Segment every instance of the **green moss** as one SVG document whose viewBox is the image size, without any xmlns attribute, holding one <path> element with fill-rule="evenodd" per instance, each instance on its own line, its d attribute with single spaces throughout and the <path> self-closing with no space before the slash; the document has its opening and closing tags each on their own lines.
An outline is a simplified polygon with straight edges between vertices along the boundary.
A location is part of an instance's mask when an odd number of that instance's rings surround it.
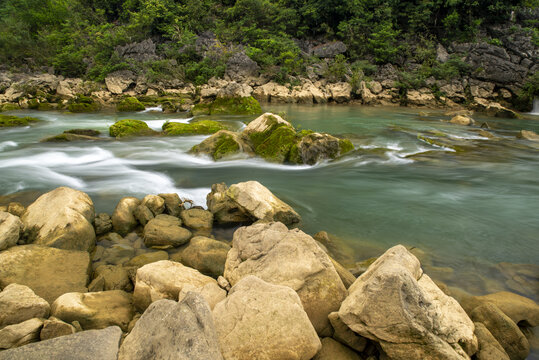
<svg viewBox="0 0 539 360">
<path fill-rule="evenodd" d="M 224 125 L 216 121 L 208 120 L 203 120 L 197 122 L 186 124 L 182 123 L 168 122 L 163 125 L 163 129 L 166 135 L 174 135 L 207 134 L 212 134 L 220 130 L 227 129 Z"/>
<path fill-rule="evenodd" d="M 216 114 L 225 115 L 252 115 L 261 113 L 262 111 L 261 107 L 258 101 L 252 97 L 233 97 L 229 98 L 218 98 L 210 103 L 200 103 L 196 105 L 190 110 L 193 115 L 218 115 Z"/>
<path fill-rule="evenodd" d="M 19 110 L 20 108 L 19 104 L 7 103 L 5 104 L 0 105 L 0 111 L 6 111 Z"/>
<path fill-rule="evenodd" d="M 220 136 L 216 145 L 215 152 L 214 150 L 213 156 L 214 160 L 218 160 L 228 155 L 235 154 L 240 150 L 240 145 L 236 142 L 232 136 L 225 134 Z"/>
<path fill-rule="evenodd" d="M 346 139 L 340 139 L 339 141 L 339 145 L 340 153 L 341 155 L 349 152 L 354 150 L 354 146 L 350 140 Z"/>
<path fill-rule="evenodd" d="M 289 154 L 292 147 L 297 142 L 296 133 L 294 130 L 287 126 L 279 126 L 265 139 L 257 146 L 255 148 L 255 153 L 269 161 L 278 162 L 283 162 L 289 158 Z"/>
<path fill-rule="evenodd" d="M 133 136 L 143 136 L 154 135 L 157 133 L 149 128 L 145 122 L 139 120 L 127 119 L 118 121 L 109 128 L 109 132 L 110 136 L 118 138 Z"/>
<path fill-rule="evenodd" d="M 29 117 L 19 117 L 11 115 L 4 115 L 0 114 L 0 128 L 3 127 L 8 127 L 27 126 L 34 122 L 39 122 L 40 120 L 35 118 Z"/>
<path fill-rule="evenodd" d="M 314 131 L 312 130 L 308 130 L 307 129 L 299 131 L 297 135 L 299 138 L 303 138 L 303 137 L 314 133 Z"/>
<path fill-rule="evenodd" d="M 53 110 L 53 106 L 51 104 L 47 103 L 39 103 L 37 110 L 44 111 L 48 111 Z"/>
<path fill-rule="evenodd" d="M 303 164 L 303 160 L 299 152 L 299 148 L 297 143 L 291 146 L 288 156 L 288 162 L 292 163 L 293 164 Z"/>
<path fill-rule="evenodd" d="M 117 104 L 117 111 L 126 112 L 128 112 L 141 111 L 145 109 L 145 107 L 137 98 L 133 97 L 127 97 L 120 101 L 121 102 Z"/>
<path fill-rule="evenodd" d="M 89 129 L 72 129 L 68 130 L 65 130 L 64 133 L 67 134 L 72 134 L 88 136 L 99 136 L 101 132 L 97 130 Z"/>
<path fill-rule="evenodd" d="M 75 113 L 94 112 L 100 110 L 101 106 L 90 97 L 82 95 L 78 95 L 78 96 L 70 101 L 68 105 L 68 110 Z"/>
</svg>

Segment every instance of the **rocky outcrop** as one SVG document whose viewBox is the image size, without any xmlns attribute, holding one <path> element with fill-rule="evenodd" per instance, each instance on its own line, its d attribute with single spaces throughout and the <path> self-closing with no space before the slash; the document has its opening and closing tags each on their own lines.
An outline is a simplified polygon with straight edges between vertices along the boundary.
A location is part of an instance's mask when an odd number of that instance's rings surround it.
<svg viewBox="0 0 539 360">
<path fill-rule="evenodd" d="M 17 324 L 33 318 L 48 318 L 50 311 L 50 307 L 49 303 L 37 295 L 27 286 L 15 284 L 10 284 L 0 292 L 0 328 L 10 325 Z"/>
<path fill-rule="evenodd" d="M 188 230 L 180 226 L 182 225 L 181 221 L 177 218 L 170 215 L 161 214 L 148 222 L 144 228 L 144 242 L 147 247 L 164 248 L 177 247 L 186 243 L 192 237 L 192 233 Z"/>
<path fill-rule="evenodd" d="M 152 39 L 147 39 L 140 42 L 136 42 L 124 45 L 125 46 L 116 46 L 115 51 L 119 57 L 129 60 L 140 62 L 154 61 L 158 59 L 158 57 L 156 54 L 156 46 Z"/>
<path fill-rule="evenodd" d="M 36 294 L 51 303 L 60 295 L 70 292 L 87 292 L 88 277 L 90 266 L 89 254 L 85 251 L 70 251 L 35 245 L 25 245 L 13 247 L 0 253 L 0 287 L 3 288 L 13 283 L 25 285 L 32 289 Z"/>
<path fill-rule="evenodd" d="M 474 335 L 474 324 L 455 300 L 444 294 L 421 269 L 419 261 L 402 246 L 398 245 L 388 250 L 363 273 L 349 289 L 349 294 L 340 307 L 338 314 L 340 319 L 351 329 L 360 335 L 380 343 L 383 350 L 391 359 L 419 359 L 432 358 L 455 359 L 467 359 L 477 351 L 477 340 Z"/>
<path fill-rule="evenodd" d="M 312 54 L 317 57 L 322 58 L 332 58 L 347 51 L 347 47 L 343 42 L 339 41 L 335 41 L 333 42 L 325 43 L 312 48 Z"/>
<path fill-rule="evenodd" d="M 127 70 L 120 71 L 114 72 L 108 75 L 105 79 L 105 83 L 108 90 L 113 94 L 117 95 L 121 94 L 130 87 L 134 83 L 135 77 L 131 71 Z"/>
<path fill-rule="evenodd" d="M 134 328 L 125 339 L 120 349 L 118 360 L 174 359 L 215 360 L 223 359 L 220 352 L 218 339 L 214 325 L 210 308 L 202 296 L 196 293 L 190 292 L 182 301 L 160 300 L 152 303 L 137 322 Z"/>
<path fill-rule="evenodd" d="M 244 51 L 240 51 L 234 53 L 228 58 L 226 66 L 226 70 L 225 75 L 231 79 L 235 81 L 242 81 L 247 79 L 251 77 L 256 77 L 260 69 L 257 63 L 247 56 Z"/>
<path fill-rule="evenodd" d="M 238 229 L 234 234 L 232 249 L 228 253 L 224 275 L 231 285 L 235 285 L 245 276 L 254 275 L 265 281 L 280 285 L 289 286 L 298 293 L 306 312 L 318 333 L 322 335 L 330 335 L 331 329 L 328 318 L 329 314 L 338 309 L 342 301 L 346 296 L 346 290 L 328 256 L 321 249 L 312 237 L 296 229 L 290 231 L 283 223 L 262 223 Z"/>
<path fill-rule="evenodd" d="M 24 226 L 24 235 L 28 243 L 34 243 L 38 245 L 44 245 L 67 250 L 74 250 L 91 251 L 95 245 L 95 232 L 92 225 L 95 215 L 93 202 L 87 194 L 67 187 L 60 187 L 39 197 L 36 201 L 27 208 L 21 219 Z"/>
<path fill-rule="evenodd" d="M 0 251 L 4 250 L 8 248 L 16 245 L 19 239 L 23 226 L 22 222 L 20 221 L 19 217 L 13 215 L 7 212 L 0 211 Z"/>
<path fill-rule="evenodd" d="M 306 360 L 310 359 L 317 353 L 321 346 L 320 341 L 302 306 L 301 302 L 297 294 L 289 287 L 270 284 L 254 276 L 248 276 L 239 281 L 230 291 L 227 298 L 214 307 L 213 316 L 224 359 L 251 359 L 255 357 L 262 360 L 279 359 L 299 359 Z"/>
</svg>

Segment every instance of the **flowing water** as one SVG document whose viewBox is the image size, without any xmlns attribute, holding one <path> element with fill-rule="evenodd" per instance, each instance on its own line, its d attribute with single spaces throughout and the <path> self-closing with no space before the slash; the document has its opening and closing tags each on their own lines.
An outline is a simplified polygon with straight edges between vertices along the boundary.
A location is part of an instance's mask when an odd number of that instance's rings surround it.
<svg viewBox="0 0 539 360">
<path fill-rule="evenodd" d="M 539 258 L 539 143 L 515 138 L 520 128 L 539 132 L 539 117 L 531 115 L 523 119 L 501 119 L 476 117 L 477 124 L 487 122 L 496 138 L 490 139 L 477 127 L 467 127 L 446 123 L 442 112 L 432 111 L 419 115 L 419 110 L 377 107 L 329 106 L 267 106 L 265 110 L 287 113 L 287 117 L 296 127 L 346 136 L 352 140 L 358 150 L 336 161 L 320 163 L 312 167 L 271 164 L 259 159 L 237 159 L 217 162 L 187 154 L 189 148 L 203 140 L 205 136 L 139 138 L 130 140 L 65 143 L 40 143 L 40 139 L 74 128 L 91 128 L 107 132 L 107 128 L 120 118 L 134 118 L 146 121 L 151 128 L 160 129 L 165 121 L 192 121 L 185 114 L 166 114 L 150 111 L 128 114 L 72 114 L 56 112 L 13 112 L 18 115 L 31 115 L 44 119 L 42 123 L 31 127 L 0 130 L 0 195 L 32 190 L 47 191 L 59 186 L 68 186 L 87 192 L 93 199 L 98 212 L 111 212 L 121 197 L 131 195 L 139 197 L 152 193 L 177 192 L 183 197 L 193 199 L 197 205 L 205 205 L 205 197 L 213 183 L 224 182 L 231 184 L 248 180 L 258 180 L 299 212 L 303 218 L 302 229 L 311 235 L 323 229 L 343 241 L 348 264 L 379 254 L 389 247 L 399 243 L 413 248 L 433 277 L 477 294 L 507 289 L 538 299 L 537 274 Z M 237 130 L 254 117 L 215 117 Z M 510 281 L 515 272 L 523 271 L 531 281 Z M 500 262 L 533 265 L 521 267 L 508 264 L 501 270 Z M 467 150 L 459 152 L 451 144 L 462 146 Z M 430 142 L 429 138 L 438 138 L 442 142 Z"/>
</svg>

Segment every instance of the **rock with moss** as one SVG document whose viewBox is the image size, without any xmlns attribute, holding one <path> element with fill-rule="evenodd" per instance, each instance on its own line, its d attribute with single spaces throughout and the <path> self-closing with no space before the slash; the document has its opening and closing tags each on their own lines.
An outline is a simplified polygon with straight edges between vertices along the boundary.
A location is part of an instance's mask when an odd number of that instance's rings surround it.
<svg viewBox="0 0 539 360">
<path fill-rule="evenodd" d="M 278 125 L 275 127 L 270 128 L 267 132 L 259 134 L 251 134 L 251 140 L 255 148 L 255 153 L 268 161 L 282 163 L 289 159 L 289 154 L 293 146 L 296 145 L 297 139 L 295 130 L 285 125 Z"/>
<path fill-rule="evenodd" d="M 27 126 L 33 123 L 41 121 L 39 119 L 31 117 L 20 117 L 12 115 L 4 115 L 0 114 L 0 128 L 4 127 L 8 127 Z"/>
<path fill-rule="evenodd" d="M 21 107 L 17 104 L 11 103 L 6 103 L 1 105 L 0 106 L 0 111 L 8 111 L 19 110 L 20 108 Z"/>
<path fill-rule="evenodd" d="M 71 112 L 76 113 L 95 112 L 100 110 L 101 108 L 100 104 L 96 102 L 93 98 L 86 96 L 80 95 L 68 102 L 68 110 Z"/>
<path fill-rule="evenodd" d="M 74 134 L 79 135 L 90 136 L 95 137 L 100 135 L 101 133 L 100 131 L 91 129 L 72 129 L 68 130 L 65 130 L 64 133 L 67 134 Z"/>
<path fill-rule="evenodd" d="M 122 100 L 116 105 L 117 111 L 124 112 L 132 112 L 145 110 L 145 107 L 137 98 L 133 97 L 127 97 Z"/>
<path fill-rule="evenodd" d="M 109 132 L 110 136 L 118 138 L 137 136 L 148 136 L 155 135 L 157 132 L 149 128 L 145 122 L 139 120 L 129 119 L 126 119 L 118 121 L 109 128 Z"/>
<path fill-rule="evenodd" d="M 169 122 L 165 123 L 162 128 L 166 135 L 204 135 L 213 134 L 217 132 L 227 128 L 221 123 L 216 121 L 210 120 L 204 120 L 200 121 L 186 124 L 185 123 Z"/>
<path fill-rule="evenodd" d="M 251 121 L 243 131 L 244 134 L 249 135 L 256 133 L 262 133 L 266 132 L 272 128 L 274 128 L 278 125 L 285 125 L 289 127 L 293 127 L 288 121 L 284 120 L 281 116 L 268 112 Z"/>
<path fill-rule="evenodd" d="M 191 110 L 192 115 L 250 115 L 258 114 L 262 112 L 261 106 L 257 100 L 252 97 L 220 97 L 209 103 L 200 103 L 194 106 Z"/>
<path fill-rule="evenodd" d="M 350 140 L 344 139 L 339 139 L 331 135 L 327 134 L 311 132 L 303 135 L 301 131 L 298 135 L 301 139 L 297 145 L 292 148 L 289 157 L 289 161 L 293 163 L 300 163 L 312 165 L 322 160 L 329 160 L 334 159 L 354 149 L 354 147 Z"/>
<path fill-rule="evenodd" d="M 84 141 L 91 141 L 100 140 L 100 138 L 93 136 L 80 135 L 76 134 L 67 133 L 63 133 L 57 135 L 45 138 L 40 141 L 41 142 L 63 142 Z"/>
<path fill-rule="evenodd" d="M 245 137 L 240 134 L 226 130 L 221 130 L 219 131 L 191 149 L 190 152 L 196 154 L 205 154 L 210 156 L 215 160 L 219 160 L 235 154 L 244 153 L 248 155 L 254 155 L 254 152 L 250 144 Z"/>
</svg>

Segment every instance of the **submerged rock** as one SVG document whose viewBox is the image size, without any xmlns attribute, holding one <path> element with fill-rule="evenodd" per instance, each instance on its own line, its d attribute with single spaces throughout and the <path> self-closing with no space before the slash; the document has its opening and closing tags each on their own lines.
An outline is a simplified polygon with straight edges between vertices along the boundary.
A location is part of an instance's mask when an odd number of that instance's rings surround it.
<svg viewBox="0 0 539 360">
<path fill-rule="evenodd" d="M 102 139 L 94 136 L 90 136 L 75 134 L 67 133 L 63 133 L 61 134 L 45 138 L 39 141 L 42 142 L 63 142 L 84 141 L 91 141 L 102 140 Z"/>
<path fill-rule="evenodd" d="M 475 334 L 478 340 L 478 351 L 475 355 L 478 360 L 511 360 L 507 354 L 503 348 L 498 342 L 492 335 L 488 329 L 483 324 L 479 322 L 475 322 Z"/>
<path fill-rule="evenodd" d="M 0 251 L 4 250 L 8 248 L 16 245 L 19 239 L 23 226 L 22 222 L 20 221 L 19 217 L 13 215 L 7 212 L 0 211 Z"/>
<path fill-rule="evenodd" d="M 189 124 L 174 122 L 167 122 L 161 127 L 166 135 L 206 135 L 215 133 L 226 128 L 223 124 L 217 121 L 209 120 L 202 120 L 197 122 L 187 123 Z"/>
<path fill-rule="evenodd" d="M 27 126 L 33 123 L 39 122 L 40 120 L 36 118 L 30 117 L 20 117 L 12 115 L 8 115 L 0 114 L 0 128 L 6 127 L 10 127 Z"/>
<path fill-rule="evenodd" d="M 40 336 L 41 341 L 68 335 L 75 334 L 76 330 L 74 326 L 58 319 L 54 317 L 50 317 L 50 318 L 44 321 L 43 328 L 41 329 Z"/>
<path fill-rule="evenodd" d="M 244 153 L 248 155 L 253 155 L 254 152 L 251 146 L 242 135 L 237 133 L 226 130 L 220 130 L 199 144 L 192 147 L 190 152 L 196 154 L 203 154 L 211 156 L 216 161 L 229 156 L 240 153 Z"/>
<path fill-rule="evenodd" d="M 538 134 L 533 131 L 525 130 L 521 130 L 517 136 L 517 138 L 519 138 L 532 141 L 539 141 L 539 134 Z"/>
<path fill-rule="evenodd" d="M 495 305 L 515 323 L 520 326 L 534 327 L 539 326 L 539 305 L 534 301 L 528 298 L 509 292 L 504 291 L 476 297 L 477 300 L 483 303 L 491 303 Z"/>
</svg>

